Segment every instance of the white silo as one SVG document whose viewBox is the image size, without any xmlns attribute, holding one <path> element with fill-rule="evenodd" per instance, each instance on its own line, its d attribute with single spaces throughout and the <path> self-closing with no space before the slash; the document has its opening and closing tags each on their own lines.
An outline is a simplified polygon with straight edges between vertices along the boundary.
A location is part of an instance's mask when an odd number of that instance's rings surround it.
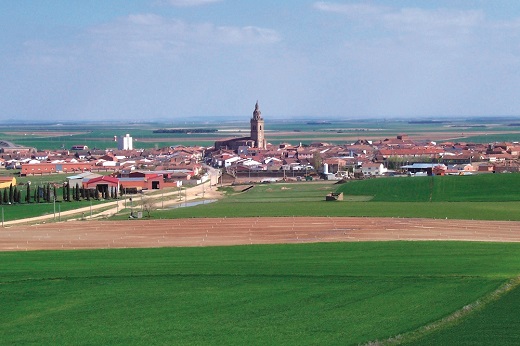
<svg viewBox="0 0 520 346">
<path fill-rule="evenodd" d="M 324 163 L 323 166 L 323 174 L 327 175 L 328 174 L 329 174 L 328 168 L 328 164 L 326 163 Z"/>
</svg>

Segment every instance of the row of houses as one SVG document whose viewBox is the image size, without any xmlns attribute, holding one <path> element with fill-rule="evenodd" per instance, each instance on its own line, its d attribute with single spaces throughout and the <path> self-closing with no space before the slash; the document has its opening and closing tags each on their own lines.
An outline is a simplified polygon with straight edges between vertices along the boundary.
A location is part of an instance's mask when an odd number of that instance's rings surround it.
<svg viewBox="0 0 520 346">
<path fill-rule="evenodd" d="M 105 151 L 98 150 L 86 151 L 66 151 L 48 152 L 38 155 L 34 153 L 29 157 L 18 157 L 2 158 L 0 164 L 11 165 L 15 162 L 21 170 L 20 174 L 24 176 L 60 173 L 103 172 L 118 172 L 139 170 L 162 171 L 178 171 L 187 170 L 194 176 L 200 175 L 202 168 L 201 162 L 205 148 L 199 147 L 181 147 L 147 150 Z"/>
<path fill-rule="evenodd" d="M 461 174 L 469 172 L 512 172 L 519 171 L 520 147 L 519 143 L 504 143 L 482 144 L 458 142 L 454 143 L 448 142 L 440 144 L 429 141 L 414 141 L 404 134 L 393 138 L 377 141 L 359 140 L 351 144 L 337 145 L 320 142 L 307 145 L 283 143 L 279 145 L 267 145 L 267 149 L 240 147 L 235 151 L 222 149 L 209 152 L 208 162 L 215 167 L 223 168 L 230 172 L 266 172 L 287 171 L 312 172 L 331 177 L 345 177 L 355 173 L 361 176 L 374 176 L 397 172 L 408 172 L 414 163 L 423 163 L 430 166 L 422 169 L 430 174 Z M 438 166 L 438 170 L 433 170 L 432 166 Z M 410 170 L 415 171 L 418 165 Z"/>
<path fill-rule="evenodd" d="M 145 190 L 153 190 L 171 187 L 179 187 L 191 180 L 191 172 L 183 170 L 177 171 L 136 171 L 124 173 L 124 172 L 117 175 L 102 175 L 91 172 L 85 172 L 75 175 L 67 177 L 67 182 L 70 187 L 81 187 L 87 189 L 94 189 L 100 191 L 107 191 L 113 189 L 118 192 L 131 193 L 136 193 Z"/>
<path fill-rule="evenodd" d="M 429 141 L 415 141 L 404 134 L 394 137 L 377 141 L 361 140 L 341 145 L 319 142 L 312 143 L 308 145 L 283 143 L 277 145 L 269 144 L 264 148 L 252 148 L 248 146 L 239 146 L 235 149 L 178 146 L 143 150 L 90 150 L 84 147 L 78 150 L 4 152 L 0 154 L 0 165 L 19 165 L 22 175 L 42 175 L 62 172 L 77 176 L 83 173 L 98 173 L 108 172 L 130 188 L 152 189 L 167 186 L 174 181 L 187 181 L 201 176 L 203 163 L 223 169 L 232 175 L 287 175 L 298 176 L 317 174 L 328 177 L 348 177 L 355 174 L 362 176 L 374 176 L 397 172 L 409 171 L 414 163 L 433 165 L 423 170 L 430 174 L 455 174 L 463 172 L 514 172 L 520 170 L 520 145 L 516 143 L 502 143 L 482 144 L 458 142 L 454 143 L 448 142 L 439 144 Z"/>
</svg>

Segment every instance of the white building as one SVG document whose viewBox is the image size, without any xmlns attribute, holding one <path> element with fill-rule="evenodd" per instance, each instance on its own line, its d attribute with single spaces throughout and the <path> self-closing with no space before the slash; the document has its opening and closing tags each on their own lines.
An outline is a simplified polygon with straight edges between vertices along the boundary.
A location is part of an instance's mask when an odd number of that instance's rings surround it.
<svg viewBox="0 0 520 346">
<path fill-rule="evenodd" d="M 382 175 L 387 172 L 387 170 L 382 163 L 363 163 L 361 170 L 364 176 L 371 176 Z"/>
<path fill-rule="evenodd" d="M 118 150 L 133 150 L 133 141 L 132 136 L 131 138 L 129 134 L 127 134 L 123 137 L 118 137 L 117 142 L 118 140 Z"/>
</svg>

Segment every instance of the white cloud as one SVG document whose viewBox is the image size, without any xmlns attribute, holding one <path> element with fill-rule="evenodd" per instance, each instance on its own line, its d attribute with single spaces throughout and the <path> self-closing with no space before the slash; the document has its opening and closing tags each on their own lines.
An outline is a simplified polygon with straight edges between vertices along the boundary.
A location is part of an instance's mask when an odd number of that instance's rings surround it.
<svg viewBox="0 0 520 346">
<path fill-rule="evenodd" d="M 211 23 L 189 23 L 182 20 L 165 18 L 154 14 L 131 15 L 114 22 L 96 27 L 90 30 L 92 45 L 95 49 L 115 54 L 128 55 L 136 55 L 178 54 L 190 49 L 218 48 L 220 46 L 234 46 L 277 43 L 282 39 L 275 30 L 251 26 L 240 27 L 230 26 L 217 26 Z"/>
<path fill-rule="evenodd" d="M 174 6 L 181 7 L 189 7 L 205 5 L 209 4 L 214 3 L 220 2 L 222 0 L 169 0 L 166 2 Z"/>
<path fill-rule="evenodd" d="M 312 6 L 316 9 L 324 12 L 328 12 L 337 13 L 345 15 L 349 17 L 358 19 L 370 17 L 379 16 L 388 12 L 389 8 L 388 7 L 371 5 L 369 4 L 342 4 L 327 2 L 317 2 Z"/>
</svg>

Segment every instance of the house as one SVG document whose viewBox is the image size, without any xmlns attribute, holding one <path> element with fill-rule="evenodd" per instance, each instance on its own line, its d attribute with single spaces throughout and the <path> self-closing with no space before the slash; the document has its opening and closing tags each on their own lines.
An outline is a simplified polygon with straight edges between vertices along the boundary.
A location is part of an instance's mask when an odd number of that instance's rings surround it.
<svg viewBox="0 0 520 346">
<path fill-rule="evenodd" d="M 387 172 L 387 170 L 382 163 L 374 163 L 368 162 L 370 163 L 363 163 L 361 168 L 361 172 L 366 176 L 371 176 L 382 175 Z"/>
<path fill-rule="evenodd" d="M 0 177 L 0 189 L 8 188 L 11 186 L 16 186 L 16 178 L 14 177 Z"/>
<path fill-rule="evenodd" d="M 23 176 L 28 175 L 36 175 L 49 174 L 59 172 L 79 172 L 88 171 L 92 169 L 92 164 L 88 162 L 62 162 L 60 163 L 37 163 L 31 164 L 25 163 L 21 165 L 21 170 L 20 174 Z"/>
</svg>

